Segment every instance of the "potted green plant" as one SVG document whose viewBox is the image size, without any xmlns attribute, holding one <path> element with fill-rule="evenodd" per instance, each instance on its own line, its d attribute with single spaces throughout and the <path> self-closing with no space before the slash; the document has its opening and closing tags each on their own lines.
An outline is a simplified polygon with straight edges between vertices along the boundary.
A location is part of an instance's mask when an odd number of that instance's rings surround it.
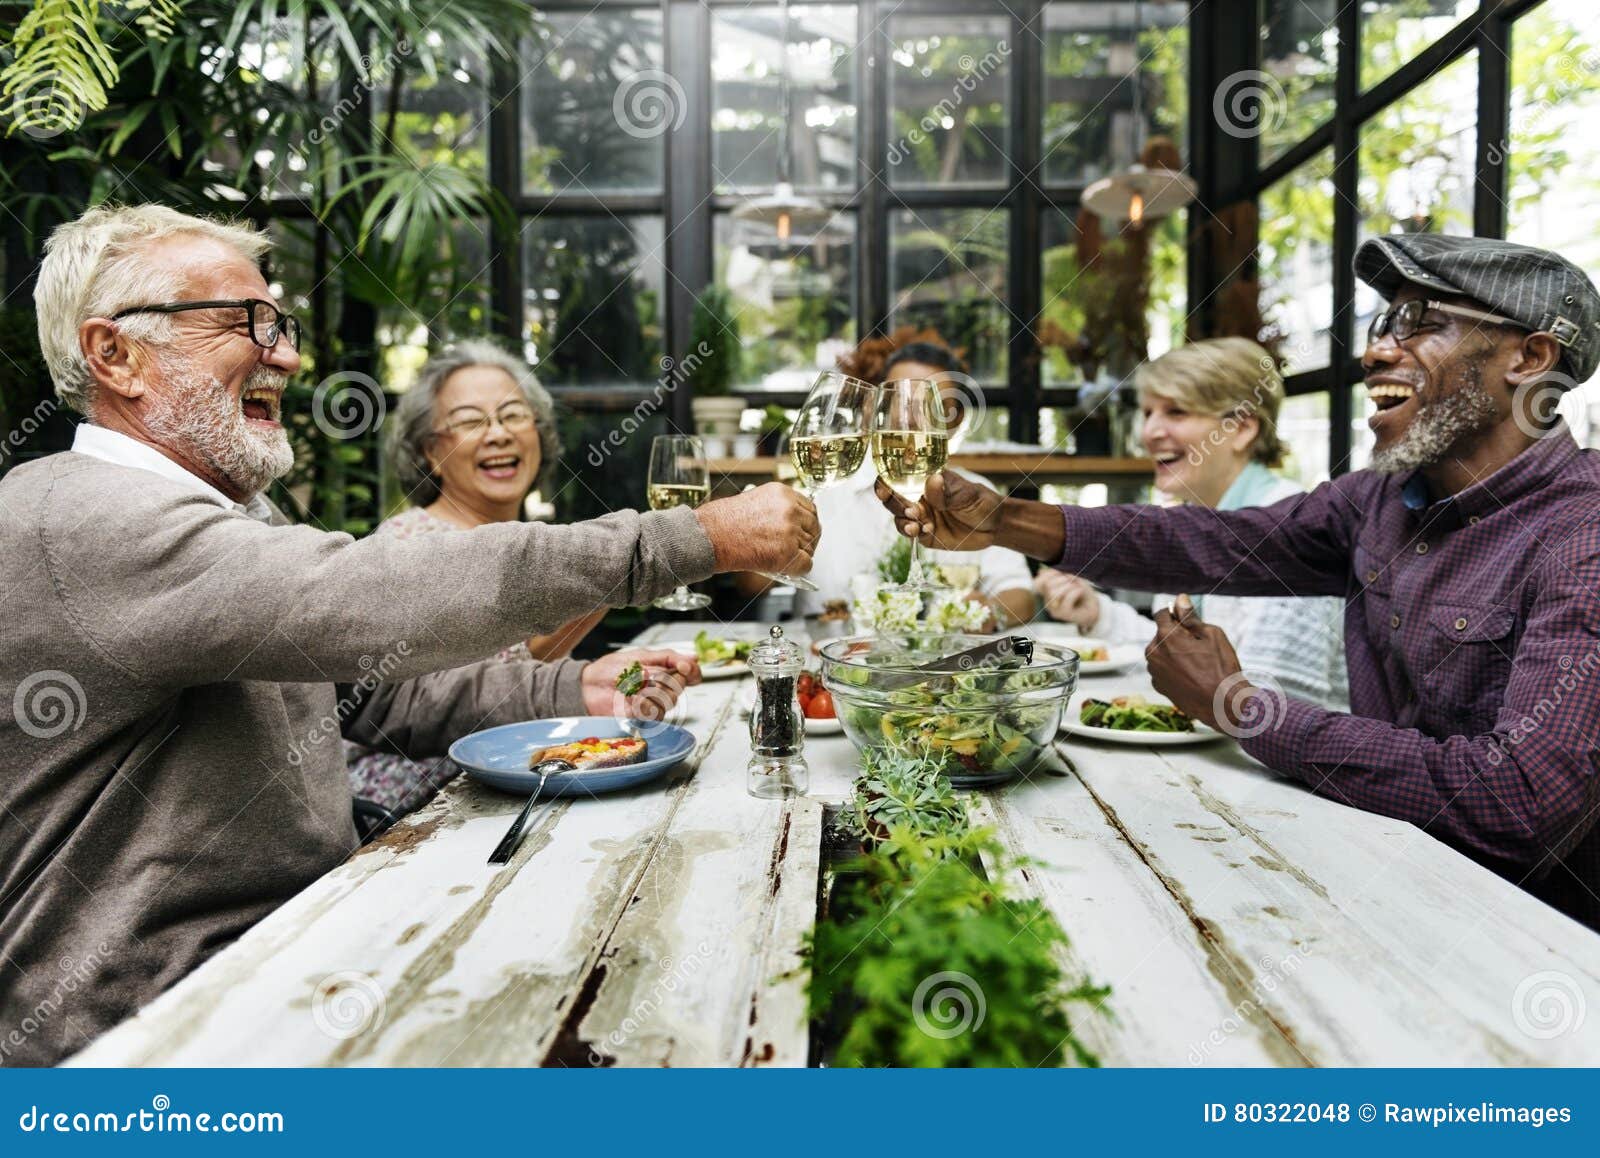
<svg viewBox="0 0 1600 1158">
<path fill-rule="evenodd" d="M 725 287 L 710 285 L 695 300 L 690 333 L 690 350 L 684 360 L 685 380 L 691 391 L 691 406 L 697 433 L 708 440 L 721 442 L 724 453 L 738 431 L 745 407 L 744 398 L 729 394 L 737 380 L 742 349 L 737 319 L 732 310 L 730 295 Z"/>
<path fill-rule="evenodd" d="M 775 404 L 769 404 L 763 411 L 758 432 L 756 451 L 761 455 L 772 456 L 778 453 L 784 436 L 792 426 L 792 420 L 783 408 Z"/>
</svg>

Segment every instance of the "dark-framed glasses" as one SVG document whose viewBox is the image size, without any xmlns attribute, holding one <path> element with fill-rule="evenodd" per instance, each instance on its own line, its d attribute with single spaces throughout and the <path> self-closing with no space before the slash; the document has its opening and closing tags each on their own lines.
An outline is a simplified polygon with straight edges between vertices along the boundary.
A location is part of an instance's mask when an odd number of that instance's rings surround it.
<svg viewBox="0 0 1600 1158">
<path fill-rule="evenodd" d="M 454 408 L 446 417 L 441 429 L 434 433 L 471 437 L 481 436 L 487 433 L 493 421 L 497 421 L 507 432 L 520 432 L 528 430 L 535 425 L 536 417 L 532 408 L 523 402 L 507 402 L 497 409 L 492 416 L 479 408 L 467 406 Z"/>
<path fill-rule="evenodd" d="M 275 347 L 282 336 L 287 336 L 292 348 L 298 351 L 301 344 L 302 328 L 298 319 L 281 311 L 270 302 L 260 299 L 229 299 L 163 303 L 131 307 L 119 311 L 111 316 L 113 321 L 135 314 L 146 313 L 172 314 L 203 309 L 242 309 L 246 311 L 250 336 L 256 345 L 269 349 Z"/>
<path fill-rule="evenodd" d="M 1376 344 L 1386 334 L 1392 335 L 1397 342 L 1403 342 L 1415 336 L 1428 312 L 1433 311 L 1489 324 L 1507 325 L 1526 330 L 1527 326 L 1513 318 L 1431 300 L 1411 299 L 1382 311 L 1372 319 L 1368 335 L 1368 345 Z"/>
</svg>

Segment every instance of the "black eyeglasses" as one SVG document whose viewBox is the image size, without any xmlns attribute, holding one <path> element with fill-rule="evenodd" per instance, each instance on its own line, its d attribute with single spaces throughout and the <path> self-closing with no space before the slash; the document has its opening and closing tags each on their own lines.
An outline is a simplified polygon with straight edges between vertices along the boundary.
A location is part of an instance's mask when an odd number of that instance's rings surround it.
<svg viewBox="0 0 1600 1158">
<path fill-rule="evenodd" d="M 1376 344 L 1385 334 L 1392 334 L 1398 343 L 1408 340 L 1418 332 L 1425 314 L 1430 310 L 1490 324 L 1508 325 L 1522 329 L 1529 328 L 1515 319 L 1431 300 L 1412 299 L 1381 312 L 1373 318 L 1368 335 L 1368 345 Z"/>
<path fill-rule="evenodd" d="M 111 316 L 114 321 L 133 314 L 148 313 L 170 314 L 194 310 L 234 308 L 243 309 L 247 312 L 251 339 L 256 345 L 269 349 L 276 346 L 280 337 L 286 335 L 292 347 L 298 352 L 301 344 L 302 327 L 298 319 L 279 310 L 270 302 L 259 299 L 232 299 L 165 303 L 126 308 Z"/>
</svg>

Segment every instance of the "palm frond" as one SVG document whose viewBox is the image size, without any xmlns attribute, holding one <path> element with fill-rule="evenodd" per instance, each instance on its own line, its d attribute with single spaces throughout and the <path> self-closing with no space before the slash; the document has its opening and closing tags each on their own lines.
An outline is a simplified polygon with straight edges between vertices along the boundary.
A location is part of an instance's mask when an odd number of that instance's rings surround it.
<svg viewBox="0 0 1600 1158">
<path fill-rule="evenodd" d="M 99 32 L 99 0 L 37 0 L 19 24 L 10 41 L 12 59 L 0 72 L 0 94 L 12 113 L 7 135 L 19 129 L 36 136 L 52 136 L 77 127 L 88 113 L 105 108 L 108 87 L 115 84 L 118 74 L 115 61 Z"/>
</svg>

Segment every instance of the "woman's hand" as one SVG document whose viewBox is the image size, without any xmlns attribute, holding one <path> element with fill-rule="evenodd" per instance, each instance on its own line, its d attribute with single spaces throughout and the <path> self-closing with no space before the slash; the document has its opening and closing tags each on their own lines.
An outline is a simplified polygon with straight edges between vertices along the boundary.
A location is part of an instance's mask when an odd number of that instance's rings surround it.
<svg viewBox="0 0 1600 1158">
<path fill-rule="evenodd" d="M 1099 597 L 1093 586 L 1079 576 L 1051 569 L 1043 569 L 1036 575 L 1034 588 L 1044 601 L 1046 612 L 1054 619 L 1074 625 L 1084 634 L 1092 633 L 1100 617 Z"/>
<path fill-rule="evenodd" d="M 545 662 L 568 658 L 577 645 L 605 616 L 609 609 L 603 607 L 584 615 L 576 617 L 549 634 L 531 636 L 526 642 L 527 650 L 533 659 Z"/>
<path fill-rule="evenodd" d="M 655 649 L 628 649 L 586 664 L 581 675 L 582 692 L 586 711 L 597 716 L 628 717 L 659 721 L 674 707 L 685 688 L 702 682 L 699 662 L 693 657 L 676 651 Z M 643 668 L 646 682 L 641 690 L 629 697 L 616 687 L 618 678 L 634 662 Z"/>
</svg>

